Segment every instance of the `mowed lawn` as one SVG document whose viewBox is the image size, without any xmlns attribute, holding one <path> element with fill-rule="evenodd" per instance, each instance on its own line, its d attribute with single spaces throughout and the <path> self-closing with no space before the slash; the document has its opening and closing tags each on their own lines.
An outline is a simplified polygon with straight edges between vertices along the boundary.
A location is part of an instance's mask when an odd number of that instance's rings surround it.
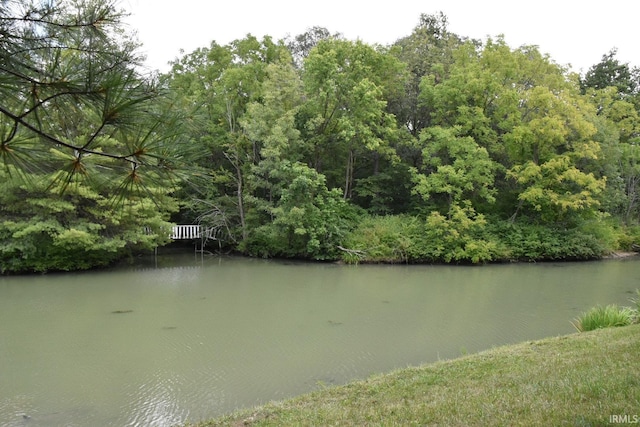
<svg viewBox="0 0 640 427">
<path fill-rule="evenodd" d="M 200 423 L 194 426 L 376 426 L 380 425 L 513 426 L 599 426 L 623 421 L 640 422 L 640 324 L 624 327 L 604 329 L 506 346 L 459 358 L 401 370 L 341 386 L 324 389 L 295 398 L 236 413 L 222 418 Z"/>
</svg>

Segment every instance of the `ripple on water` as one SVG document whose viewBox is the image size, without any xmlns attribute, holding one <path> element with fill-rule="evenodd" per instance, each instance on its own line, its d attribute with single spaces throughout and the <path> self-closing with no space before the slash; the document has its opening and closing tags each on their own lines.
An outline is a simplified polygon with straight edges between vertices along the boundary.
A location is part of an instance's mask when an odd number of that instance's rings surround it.
<svg viewBox="0 0 640 427">
<path fill-rule="evenodd" d="M 180 407 L 179 397 L 182 384 L 180 376 L 167 372 L 158 372 L 145 382 L 130 390 L 128 394 L 129 400 L 127 407 L 123 408 L 123 413 L 130 414 L 126 425 L 133 426 L 168 427 L 184 421 L 188 416 L 188 411 Z"/>
<path fill-rule="evenodd" d="M 8 398 L 4 398 L 0 399 L 0 414 L 5 414 L 7 415 L 0 420 L 0 424 L 4 427 L 17 427 L 24 426 L 26 422 L 30 419 L 30 414 L 34 413 L 33 399 L 23 395 L 18 395 Z"/>
<path fill-rule="evenodd" d="M 194 364 L 194 357 L 184 362 L 191 367 L 183 367 L 178 371 L 172 369 L 170 363 L 148 375 L 142 383 L 130 384 L 127 389 L 127 403 L 121 412 L 129 415 L 125 425 L 132 426 L 144 426 L 165 427 L 174 426 L 189 421 L 197 421 L 210 417 L 212 411 L 218 412 L 230 409 L 225 390 L 229 388 L 226 371 L 211 366 L 201 362 L 197 368 Z"/>
</svg>

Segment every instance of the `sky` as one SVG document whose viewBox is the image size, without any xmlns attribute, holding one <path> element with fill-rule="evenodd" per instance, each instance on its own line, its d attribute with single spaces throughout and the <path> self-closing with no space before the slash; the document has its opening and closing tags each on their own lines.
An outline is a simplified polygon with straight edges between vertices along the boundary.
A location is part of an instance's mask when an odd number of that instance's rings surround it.
<svg viewBox="0 0 640 427">
<path fill-rule="evenodd" d="M 449 31 L 459 35 L 482 40 L 503 34 L 507 44 L 514 48 L 524 45 L 537 45 L 543 54 L 548 54 L 557 63 L 583 73 L 600 61 L 603 55 L 616 47 L 618 60 L 640 68 L 640 47 L 636 47 L 638 35 L 635 30 L 640 13 L 640 2 L 633 0 L 612 0 L 597 3 L 583 0 L 542 0 L 532 1 L 510 0 L 399 0 L 387 1 L 321 0 L 308 3 L 290 0 L 181 0 L 177 1 L 157 0 L 121 0 L 120 6 L 131 14 L 126 21 L 132 31 L 136 31 L 150 70 L 169 71 L 168 62 L 181 56 L 181 49 L 189 53 L 214 41 L 221 45 L 243 38 L 249 33 L 259 38 L 268 35 L 276 40 L 300 34 L 314 26 L 326 27 L 331 33 L 339 32 L 349 39 L 359 39 L 366 43 L 388 45 L 400 38 L 409 35 L 417 24 L 421 13 L 435 14 L 441 11 L 448 17 Z"/>
</svg>

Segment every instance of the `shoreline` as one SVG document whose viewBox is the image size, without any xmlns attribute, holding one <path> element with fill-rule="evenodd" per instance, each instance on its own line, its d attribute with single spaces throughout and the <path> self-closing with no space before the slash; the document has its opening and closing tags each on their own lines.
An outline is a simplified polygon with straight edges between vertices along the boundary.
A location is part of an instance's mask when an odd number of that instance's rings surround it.
<svg viewBox="0 0 640 427">
<path fill-rule="evenodd" d="M 639 255 L 639 253 L 637 252 L 619 251 L 615 251 L 617 252 L 614 252 L 609 255 L 603 257 L 602 259 L 616 259 L 629 258 L 634 257 Z"/>
</svg>

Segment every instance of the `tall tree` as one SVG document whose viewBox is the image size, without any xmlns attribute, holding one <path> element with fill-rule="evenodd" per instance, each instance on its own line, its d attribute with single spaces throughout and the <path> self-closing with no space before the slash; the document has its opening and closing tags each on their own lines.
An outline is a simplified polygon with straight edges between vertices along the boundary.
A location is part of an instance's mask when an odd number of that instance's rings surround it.
<svg viewBox="0 0 640 427">
<path fill-rule="evenodd" d="M 320 41 L 331 38 L 337 39 L 341 39 L 342 35 L 338 33 L 331 34 L 327 28 L 315 26 L 308 29 L 303 33 L 299 34 L 292 38 L 287 38 L 285 42 L 291 54 L 293 62 L 297 68 L 302 68 L 304 61 L 311 51 Z"/>
<path fill-rule="evenodd" d="M 454 53 L 456 60 L 451 69 L 449 78 L 439 83 L 433 75 L 424 77 L 421 86 L 422 101 L 430 106 L 434 123 L 445 127 L 458 126 L 461 136 L 471 136 L 478 145 L 487 149 L 492 158 L 499 162 L 510 180 L 501 180 L 501 204 L 513 199 L 512 212 L 520 213 L 524 207 L 530 215 L 546 222 L 553 222 L 593 211 L 598 206 L 598 196 L 604 187 L 604 181 L 585 169 L 585 165 L 596 160 L 601 148 L 594 138 L 597 129 L 592 122 L 593 108 L 580 96 L 577 82 L 566 77 L 564 69 L 539 53 L 536 47 L 526 46 L 513 50 L 501 38 L 487 42 L 481 49 L 469 42 Z"/>
<path fill-rule="evenodd" d="M 270 37 L 259 40 L 250 34 L 243 39 L 236 40 L 225 46 L 212 42 L 210 47 L 199 49 L 174 62 L 169 77 L 169 85 L 175 91 L 181 105 L 189 111 L 193 143 L 209 153 L 202 166 L 209 170 L 211 182 L 205 184 L 217 201 L 216 208 L 227 212 L 232 206 L 239 228 L 240 241 L 246 239 L 248 234 L 246 200 L 247 178 L 256 164 L 260 161 L 260 140 L 248 138 L 243 126 L 243 120 L 249 106 L 262 99 L 262 83 L 267 75 L 267 66 L 280 60 L 286 49 L 281 43 L 274 43 Z M 210 204 L 206 204 L 205 209 L 209 209 Z"/>
<path fill-rule="evenodd" d="M 424 130 L 421 134 L 421 141 L 425 147 L 423 151 L 425 169 L 425 173 L 418 173 L 415 178 L 416 183 L 415 191 L 426 200 L 439 196 L 444 196 L 447 214 L 452 214 L 454 206 L 459 205 L 465 200 L 477 203 L 484 202 L 495 202 L 495 190 L 493 186 L 497 166 L 490 158 L 486 149 L 477 145 L 471 136 L 461 137 L 457 135 L 458 128 L 431 127 Z"/>
<path fill-rule="evenodd" d="M 49 176 L 30 176 L 29 185 L 0 169 L 0 273 L 43 272 L 61 270 L 74 270 L 105 266 L 139 251 L 148 251 L 169 241 L 171 226 L 169 215 L 177 209 L 177 202 L 165 196 L 168 188 L 147 186 L 150 197 L 129 196 L 126 207 L 114 209 L 111 193 L 88 186 L 81 182 L 75 182 L 62 191 L 63 182 L 55 182 L 52 186 Z"/>
<path fill-rule="evenodd" d="M 56 178 L 68 184 L 79 178 L 100 181 L 118 179 L 121 191 L 142 190 L 155 178 L 168 179 L 175 170 L 176 157 L 172 151 L 177 149 L 174 115 L 157 100 L 160 93 L 153 79 L 139 75 L 136 68 L 141 58 L 137 53 L 137 43 L 123 30 L 122 15 L 114 1 L 87 0 L 46 2 L 31 0 L 22 1 L 6 0 L 0 10 L 0 160 L 9 173 L 58 171 Z"/>
<path fill-rule="evenodd" d="M 265 79 L 262 84 L 262 94 L 261 99 L 248 104 L 246 113 L 241 120 L 241 124 L 246 135 L 253 145 L 259 148 L 259 156 L 251 171 L 248 181 L 249 191 L 254 197 L 254 203 L 261 201 L 270 206 L 280 197 L 283 183 L 273 173 L 279 169 L 283 161 L 292 162 L 297 162 L 302 160 L 307 149 L 306 145 L 300 137 L 300 132 L 296 127 L 296 116 L 303 102 L 302 82 L 288 55 L 284 51 L 282 60 L 267 65 Z"/>
<path fill-rule="evenodd" d="M 638 70 L 630 68 L 629 63 L 621 63 L 616 57 L 617 49 L 613 48 L 608 53 L 603 55 L 601 61 L 589 68 L 589 69 L 581 80 L 581 87 L 584 94 L 589 88 L 594 89 L 604 89 L 608 87 L 615 87 L 620 97 L 627 97 L 630 95 L 637 94 L 640 89 L 640 75 Z"/>
<path fill-rule="evenodd" d="M 0 271 L 11 272 L 79 269 L 108 264 L 138 249 L 149 249 L 168 241 L 169 214 L 176 209 L 175 201 L 169 196 L 176 188 L 181 168 L 178 118 L 154 78 L 140 74 L 137 67 L 140 61 L 135 40 L 125 32 L 115 1 L 79 0 L 42 1 L 30 0 L 5 0 L 0 5 L 0 182 Z"/>
<path fill-rule="evenodd" d="M 244 249 L 250 254 L 264 257 L 281 256 L 321 260 L 336 258 L 339 246 L 350 227 L 348 219 L 352 214 L 352 210 L 342 196 L 340 190 L 327 188 L 324 176 L 303 163 L 283 161 L 278 164 L 278 169 L 273 171 L 274 178 L 283 183 L 279 198 L 269 210 L 273 220 L 258 227 L 245 242 Z"/>
<path fill-rule="evenodd" d="M 390 111 L 397 117 L 398 121 L 417 137 L 422 129 L 429 125 L 430 114 L 428 105 L 419 102 L 420 82 L 424 76 L 433 75 L 434 79 L 438 82 L 447 77 L 450 65 L 454 62 L 453 51 L 464 41 L 461 37 L 448 30 L 449 21 L 445 14 L 441 12 L 434 14 L 421 14 L 417 25 L 409 36 L 403 37 L 394 43 L 391 53 L 396 56 L 407 65 L 407 75 L 405 91 L 398 96 L 389 100 Z"/>
<path fill-rule="evenodd" d="M 328 39 L 320 42 L 311 52 L 305 62 L 303 78 L 307 99 L 302 114 L 305 118 L 305 135 L 315 148 L 311 162 L 317 170 L 327 175 L 330 186 L 339 186 L 338 169 L 328 170 L 329 160 L 340 162 L 344 165 L 341 171 L 343 195 L 345 199 L 351 198 L 354 184 L 356 159 L 360 156 L 391 153 L 388 143 L 396 129 L 394 117 L 386 111 L 386 98 L 395 91 L 400 90 L 402 82 L 402 64 L 386 52 L 378 50 L 359 41 L 355 42 L 342 40 Z"/>
<path fill-rule="evenodd" d="M 621 94 L 619 88 L 615 86 L 609 85 L 601 89 L 593 87 L 586 88 L 585 96 L 595 106 L 597 113 L 597 124 L 598 130 L 597 137 L 603 151 L 603 155 L 599 162 L 602 173 L 607 176 L 607 189 L 603 199 L 609 212 L 622 218 L 625 223 L 630 224 L 637 222 L 638 206 L 640 199 L 640 152 L 637 147 L 640 142 L 640 115 L 636 107 L 633 103 L 634 99 L 628 94 Z"/>
</svg>

